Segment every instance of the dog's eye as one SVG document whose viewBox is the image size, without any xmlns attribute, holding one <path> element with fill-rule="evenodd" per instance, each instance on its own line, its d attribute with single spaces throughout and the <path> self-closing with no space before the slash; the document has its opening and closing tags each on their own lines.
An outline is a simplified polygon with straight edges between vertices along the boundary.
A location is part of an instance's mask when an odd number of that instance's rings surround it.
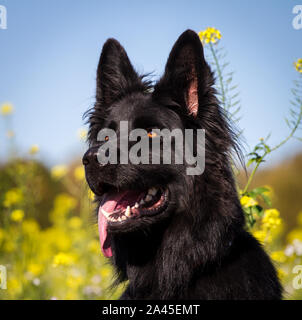
<svg viewBox="0 0 302 320">
<path fill-rule="evenodd" d="M 157 135 L 157 133 L 151 129 L 149 129 L 148 131 L 147 129 L 147 134 L 149 138 L 155 138 Z"/>
<path fill-rule="evenodd" d="M 105 141 L 108 141 L 109 140 L 109 136 L 105 136 Z"/>
</svg>

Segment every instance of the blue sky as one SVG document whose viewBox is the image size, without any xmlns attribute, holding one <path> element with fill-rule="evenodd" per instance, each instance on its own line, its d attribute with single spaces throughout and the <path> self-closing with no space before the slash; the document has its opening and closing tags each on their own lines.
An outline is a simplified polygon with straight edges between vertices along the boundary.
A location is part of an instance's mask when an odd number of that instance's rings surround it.
<svg viewBox="0 0 302 320">
<path fill-rule="evenodd" d="M 25 153 L 32 144 L 39 144 L 41 151 L 39 157 L 49 165 L 70 161 L 82 153 L 85 146 L 77 139 L 77 130 L 83 126 L 82 115 L 94 103 L 95 77 L 97 64 L 103 43 L 110 37 L 117 38 L 126 49 L 131 60 L 138 70 L 144 72 L 152 71 L 159 76 L 162 72 L 168 55 L 173 44 L 181 33 L 188 28 L 198 31 L 210 26 L 220 29 L 223 37 L 221 43 L 227 50 L 231 67 L 235 72 L 235 82 L 239 84 L 242 103 L 242 118 L 239 125 L 244 131 L 244 135 L 247 145 L 252 145 L 272 131 L 271 144 L 276 144 L 289 133 L 283 119 L 288 113 L 291 83 L 298 76 L 293 67 L 293 61 L 302 56 L 302 30 L 295 30 L 292 26 L 293 15 L 291 10 L 299 1 L 254 0 L 202 1 L 104 1 L 90 0 L 86 1 L 58 0 L 0 0 L 0 4 L 6 6 L 8 14 L 8 30 L 0 30 L 0 103 L 7 101 L 14 103 L 15 111 L 12 121 L 16 135 L 17 144 L 21 153 Z M 293 141 L 270 157 L 273 163 L 302 150 L 302 144 Z M 6 146 L 3 127 L 3 119 L 0 119 L 0 160 L 6 156 Z"/>
</svg>

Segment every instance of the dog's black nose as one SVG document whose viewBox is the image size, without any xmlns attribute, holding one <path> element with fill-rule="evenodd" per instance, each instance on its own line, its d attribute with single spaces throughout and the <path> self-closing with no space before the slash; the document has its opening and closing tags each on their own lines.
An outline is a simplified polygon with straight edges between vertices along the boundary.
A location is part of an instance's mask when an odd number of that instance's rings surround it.
<svg viewBox="0 0 302 320">
<path fill-rule="evenodd" d="M 84 155 L 82 159 L 82 162 L 84 166 L 86 166 L 90 164 L 98 164 L 98 157 L 97 159 L 98 152 L 98 148 L 100 147 L 93 147 L 89 149 L 88 150 Z"/>
</svg>

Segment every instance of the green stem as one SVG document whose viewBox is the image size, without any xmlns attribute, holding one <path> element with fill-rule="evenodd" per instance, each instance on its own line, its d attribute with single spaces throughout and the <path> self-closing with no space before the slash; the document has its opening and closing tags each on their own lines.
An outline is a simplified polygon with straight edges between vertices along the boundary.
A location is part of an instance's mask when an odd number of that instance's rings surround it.
<svg viewBox="0 0 302 320">
<path fill-rule="evenodd" d="M 243 191 L 243 194 L 246 193 L 252 181 L 257 170 L 260 165 L 260 164 L 265 157 L 268 153 L 266 151 L 264 154 L 257 163 L 253 170 L 252 171 L 249 177 L 246 185 Z"/>
<path fill-rule="evenodd" d="M 291 139 L 298 128 L 301 122 L 302 118 L 302 103 L 300 107 L 300 112 L 294 127 L 293 128 L 289 135 L 282 141 L 277 145 L 275 147 L 271 148 L 269 152 L 265 152 L 258 162 L 257 163 L 251 174 L 243 191 L 243 193 L 247 192 L 248 189 L 260 164 L 265 157 L 272 152 L 276 150 L 286 143 L 287 141 Z"/>
<path fill-rule="evenodd" d="M 294 127 L 293 128 L 291 132 L 287 138 L 286 138 L 273 148 L 272 147 L 271 152 L 276 150 L 284 144 L 291 138 L 292 138 L 294 134 L 298 128 L 299 124 L 300 125 L 302 118 L 302 103 L 300 107 L 300 112 L 297 120 Z"/>
</svg>

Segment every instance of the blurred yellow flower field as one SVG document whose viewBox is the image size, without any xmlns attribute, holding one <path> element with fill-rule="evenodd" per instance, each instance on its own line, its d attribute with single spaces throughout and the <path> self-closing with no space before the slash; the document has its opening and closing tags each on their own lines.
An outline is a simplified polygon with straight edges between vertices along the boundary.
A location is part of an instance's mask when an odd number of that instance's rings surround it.
<svg viewBox="0 0 302 320">
<path fill-rule="evenodd" d="M 89 191 L 84 178 L 84 171 L 81 165 L 72 166 L 60 165 L 48 169 L 34 159 L 35 152 L 30 152 L 32 158 L 27 160 L 15 158 L 0 166 L 0 265 L 4 265 L 7 269 L 7 290 L 0 290 L 0 299 L 115 299 L 120 295 L 120 290 L 111 290 L 110 285 L 113 279 L 113 272 L 111 267 L 101 254 L 94 212 L 93 194 Z"/>
</svg>

